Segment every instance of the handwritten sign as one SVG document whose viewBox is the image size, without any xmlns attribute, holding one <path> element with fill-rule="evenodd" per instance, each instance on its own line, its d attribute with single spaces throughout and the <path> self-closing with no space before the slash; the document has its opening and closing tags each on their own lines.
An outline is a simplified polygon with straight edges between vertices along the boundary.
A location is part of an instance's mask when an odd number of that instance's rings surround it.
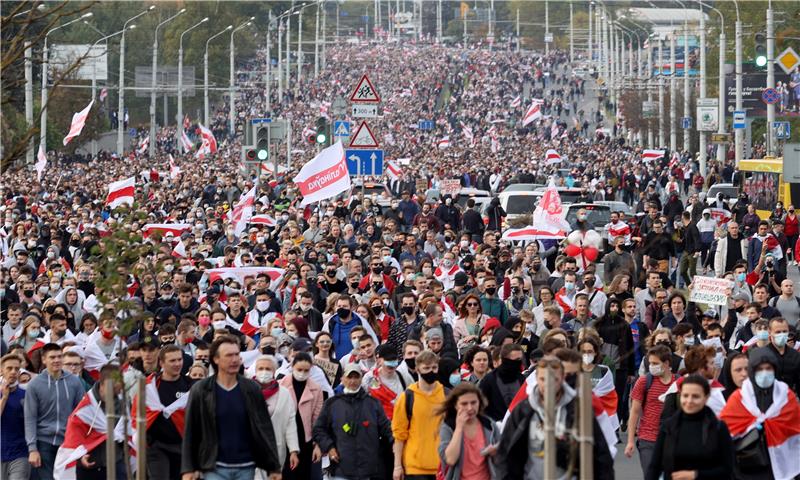
<svg viewBox="0 0 800 480">
<path fill-rule="evenodd" d="M 693 286 L 689 301 L 703 304 L 714 305 L 727 305 L 728 299 L 733 283 L 729 280 L 711 277 L 695 276 L 693 280 Z"/>
<path fill-rule="evenodd" d="M 443 196 L 448 194 L 452 196 L 457 195 L 461 189 L 461 185 L 459 179 L 448 179 L 440 181 L 440 192 Z"/>
</svg>

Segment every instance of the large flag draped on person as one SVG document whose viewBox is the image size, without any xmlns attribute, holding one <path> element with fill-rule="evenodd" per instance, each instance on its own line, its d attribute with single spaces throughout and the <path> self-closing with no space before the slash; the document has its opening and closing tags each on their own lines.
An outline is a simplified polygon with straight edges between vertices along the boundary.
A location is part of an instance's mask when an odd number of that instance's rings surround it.
<svg viewBox="0 0 800 480">
<path fill-rule="evenodd" d="M 69 131 L 67 135 L 63 140 L 63 145 L 65 146 L 74 138 L 80 135 L 84 127 L 90 111 L 95 100 L 91 100 L 89 104 L 82 110 L 73 115 Z"/>
<path fill-rule="evenodd" d="M 252 216 L 256 198 L 256 188 L 254 185 L 250 190 L 242 195 L 238 203 L 234 206 L 229 215 L 230 223 L 234 225 L 234 231 L 237 236 L 241 234 L 246 228 Z"/>
<path fill-rule="evenodd" d="M 120 205 L 127 204 L 132 206 L 134 202 L 135 186 L 135 177 L 131 177 L 126 179 L 114 182 L 109 185 L 109 192 L 106 199 L 106 203 L 112 210 Z"/>
<path fill-rule="evenodd" d="M 174 158 L 170 153 L 169 157 L 170 173 L 170 177 L 173 181 L 174 180 L 179 176 L 181 172 L 181 169 L 175 162 Z"/>
<path fill-rule="evenodd" d="M 562 217 L 563 209 L 558 191 L 552 178 L 551 177 L 550 182 L 538 204 L 533 214 L 533 222 L 532 226 L 516 229 L 509 229 L 504 232 L 502 238 L 508 240 L 562 239 L 566 237 L 567 233 L 570 229 L 569 223 Z"/>
<path fill-rule="evenodd" d="M 217 152 L 217 142 L 211 130 L 210 130 L 202 124 L 198 123 L 198 128 L 200 132 L 201 140 L 201 145 L 194 157 L 199 159 Z"/>
<path fill-rule="evenodd" d="M 182 130 L 180 140 L 184 151 L 189 152 L 193 150 L 194 146 L 194 145 L 189 138 L 185 131 L 186 130 Z"/>
<path fill-rule="evenodd" d="M 393 160 L 387 160 L 385 167 L 385 173 L 387 177 L 391 180 L 398 180 L 402 177 L 403 173 L 401 167 Z"/>
<path fill-rule="evenodd" d="M 525 114 L 523 118 L 523 126 L 527 126 L 528 124 L 540 119 L 544 117 L 541 111 L 541 107 L 543 103 L 543 101 L 539 99 L 533 99 L 533 102 Z"/>
<path fill-rule="evenodd" d="M 316 156 L 302 167 L 298 175 L 294 177 L 293 181 L 298 187 L 303 197 L 300 207 L 333 197 L 350 189 L 351 183 L 344 152 L 341 141 L 338 141 L 333 145 L 324 149 Z"/>
<path fill-rule="evenodd" d="M 146 429 L 150 428 L 160 414 L 166 419 L 170 420 L 174 425 L 179 434 L 183 435 L 185 424 L 185 409 L 187 405 L 189 396 L 188 392 L 178 398 L 168 406 L 164 406 L 160 399 L 159 393 L 157 388 L 160 381 L 154 373 L 147 378 L 145 390 L 145 409 Z M 135 421 L 137 413 L 138 397 L 134 396 L 132 405 L 131 414 L 132 437 L 136 439 Z"/>
<path fill-rule="evenodd" d="M 44 151 L 43 145 L 40 144 L 37 156 L 37 164 L 36 162 L 35 167 L 37 174 L 37 181 L 40 182 L 46 166 L 47 162 L 47 157 Z"/>
</svg>

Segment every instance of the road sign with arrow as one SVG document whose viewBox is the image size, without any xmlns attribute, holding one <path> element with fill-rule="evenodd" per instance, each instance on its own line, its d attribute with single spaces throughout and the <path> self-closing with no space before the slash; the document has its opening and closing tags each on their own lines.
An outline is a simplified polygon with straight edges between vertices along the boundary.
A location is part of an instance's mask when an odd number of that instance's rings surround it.
<svg viewBox="0 0 800 480">
<path fill-rule="evenodd" d="M 349 173 L 351 176 L 360 175 L 383 175 L 384 151 L 380 149 L 369 150 L 359 149 L 346 149 L 345 155 Z"/>
</svg>

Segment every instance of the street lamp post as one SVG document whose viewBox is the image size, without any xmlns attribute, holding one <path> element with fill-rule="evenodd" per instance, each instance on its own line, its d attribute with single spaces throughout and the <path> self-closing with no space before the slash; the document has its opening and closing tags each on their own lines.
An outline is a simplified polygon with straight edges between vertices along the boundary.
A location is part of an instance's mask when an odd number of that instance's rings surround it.
<svg viewBox="0 0 800 480">
<path fill-rule="evenodd" d="M 150 12 L 156 8 L 155 5 L 151 5 L 148 9 L 130 18 L 124 22 L 121 35 L 120 48 L 119 73 L 118 111 L 117 148 L 119 156 L 123 156 L 124 152 L 123 134 L 124 128 L 124 90 L 125 68 L 125 32 L 129 23 L 138 18 Z"/>
<path fill-rule="evenodd" d="M 210 124 L 209 101 L 209 93 L 208 89 L 209 85 L 208 72 L 208 54 L 210 41 L 231 30 L 234 26 L 228 25 L 225 29 L 209 37 L 206 42 L 204 54 L 204 125 L 208 126 Z M 269 57 L 268 62 L 269 64 Z"/>
<path fill-rule="evenodd" d="M 176 143 L 180 154 L 184 152 L 181 140 L 181 133 L 183 130 L 183 74 L 183 49 L 182 45 L 184 36 L 191 31 L 208 21 L 209 17 L 205 17 L 200 21 L 182 32 L 179 38 L 178 71 L 178 91 L 176 125 Z M 151 143 L 153 143 L 155 139 L 151 138 Z"/>
<path fill-rule="evenodd" d="M 774 66 L 774 39 L 775 41 L 773 12 L 770 0 L 768 4 L 768 8 L 766 12 L 767 62 L 767 88 L 775 89 Z M 773 130 L 773 126 L 775 119 L 775 103 L 767 103 L 767 126 L 766 130 L 767 152 L 767 156 L 774 156 L 775 152 L 775 140 Z"/>
<path fill-rule="evenodd" d="M 741 112 L 743 108 L 742 77 L 742 59 L 743 55 L 742 40 L 742 25 L 739 14 L 738 2 L 734 0 L 734 4 L 736 9 L 735 36 L 735 109 Z M 734 129 L 735 138 L 734 141 L 735 151 L 735 161 L 737 167 L 743 158 L 743 143 L 744 133 L 743 129 Z"/>
<path fill-rule="evenodd" d="M 725 77 L 724 72 L 725 67 L 726 49 L 725 18 L 720 11 L 707 3 L 699 2 L 701 6 L 704 6 L 712 10 L 719 15 L 720 19 L 719 48 L 718 101 L 718 112 L 719 117 L 718 134 L 724 134 L 726 129 L 725 117 L 726 105 Z M 724 162 L 726 150 L 723 143 L 717 146 L 717 159 L 720 163 Z"/>
<path fill-rule="evenodd" d="M 705 15 L 701 7 L 700 12 L 699 27 L 700 33 L 700 87 L 699 98 L 705 99 L 707 95 L 706 80 L 706 42 L 705 19 Z M 705 132 L 698 130 L 699 135 L 700 171 L 701 175 L 706 176 L 707 168 L 707 136 Z M 724 72 L 720 72 L 721 76 Z"/>
<path fill-rule="evenodd" d="M 230 65 L 229 80 L 229 135 L 234 136 L 235 134 L 235 120 L 236 114 L 234 88 L 235 84 L 235 67 L 234 60 L 235 56 L 234 43 L 234 35 L 237 31 L 252 25 L 255 17 L 250 17 L 250 19 L 231 30 L 230 43 L 230 54 L 229 61 Z"/>
<path fill-rule="evenodd" d="M 41 104 L 40 127 L 40 146 L 43 151 L 47 150 L 46 138 L 47 132 L 47 117 L 48 95 L 48 88 L 47 81 L 49 74 L 49 67 L 48 58 L 49 54 L 48 41 L 48 36 L 57 30 L 65 27 L 81 20 L 84 20 L 93 16 L 93 12 L 88 12 L 80 17 L 67 22 L 59 26 L 54 27 L 45 34 L 44 39 L 41 86 Z"/>
<path fill-rule="evenodd" d="M 297 76 L 294 89 L 296 93 L 299 89 L 301 79 L 303 58 L 302 45 L 302 32 L 303 28 L 302 21 L 303 7 L 299 11 L 298 25 L 297 56 L 296 60 L 297 64 Z"/>
<path fill-rule="evenodd" d="M 158 53 L 158 32 L 160 27 L 176 18 L 187 10 L 184 8 L 158 24 L 155 29 L 152 58 L 151 83 L 150 114 L 150 132 L 149 153 L 150 158 L 153 159 L 155 155 L 156 137 L 156 88 Z"/>
</svg>

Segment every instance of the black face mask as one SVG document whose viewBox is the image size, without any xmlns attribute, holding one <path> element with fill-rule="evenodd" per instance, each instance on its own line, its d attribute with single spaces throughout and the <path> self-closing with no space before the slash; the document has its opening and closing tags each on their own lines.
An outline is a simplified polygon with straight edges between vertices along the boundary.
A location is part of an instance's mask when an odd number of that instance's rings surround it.
<svg viewBox="0 0 800 480">
<path fill-rule="evenodd" d="M 347 318 L 351 315 L 351 310 L 346 308 L 338 308 L 337 311 L 337 315 L 338 315 L 340 319 Z"/>
<path fill-rule="evenodd" d="M 577 382 L 577 375 L 576 373 L 572 373 L 570 374 L 566 374 L 565 377 L 565 383 L 574 389 L 576 388 Z"/>
<path fill-rule="evenodd" d="M 334 270 L 328 270 L 330 271 L 326 271 L 326 276 L 327 276 L 332 278 L 336 276 L 336 271 Z"/>
<path fill-rule="evenodd" d="M 538 272 L 541 268 L 541 264 L 539 263 L 535 263 L 537 264 L 533 264 L 532 267 L 533 270 Z"/>
<path fill-rule="evenodd" d="M 27 297 L 32 297 L 34 294 L 34 290 L 23 290 L 23 295 Z"/>
<path fill-rule="evenodd" d="M 267 255 L 266 259 L 267 261 L 267 262 L 271 263 L 275 262 L 276 258 L 276 256 L 274 255 Z"/>
<path fill-rule="evenodd" d="M 438 372 L 430 371 L 432 372 L 422 373 L 419 374 L 420 378 L 424 380 L 427 384 L 432 384 L 437 381 L 439 377 Z"/>
<path fill-rule="evenodd" d="M 350 282 L 350 287 L 353 289 L 357 289 L 359 285 L 359 282 L 352 282 L 351 284 Z"/>
<path fill-rule="evenodd" d="M 511 380 L 521 373 L 522 360 L 517 360 L 503 359 L 502 363 L 498 369 L 498 373 L 501 379 L 507 380 Z"/>
<path fill-rule="evenodd" d="M 372 311 L 376 316 L 381 314 L 383 311 L 383 307 L 382 305 L 372 306 L 371 309 Z"/>
<path fill-rule="evenodd" d="M 521 293 L 521 289 L 518 287 L 512 287 L 512 293 L 515 295 L 519 295 Z"/>
<path fill-rule="evenodd" d="M 408 315 L 412 315 L 414 312 L 415 311 L 415 307 L 411 306 L 403 306 L 401 309 L 404 314 Z"/>
<path fill-rule="evenodd" d="M 466 271 L 464 272 L 468 272 L 472 271 L 473 267 L 473 265 L 468 263 L 466 263 L 462 265 L 462 268 Z"/>
<path fill-rule="evenodd" d="M 497 289 L 496 287 L 489 287 L 485 289 L 486 294 L 490 296 L 494 295 L 496 293 Z"/>
<path fill-rule="evenodd" d="M 261 348 L 261 352 L 266 355 L 274 355 L 276 351 L 275 347 L 270 345 L 268 345 Z"/>
<path fill-rule="evenodd" d="M 408 369 L 413 370 L 415 369 L 415 358 L 409 358 L 404 360 L 408 368 Z"/>
<path fill-rule="evenodd" d="M 376 266 L 371 268 L 372 272 L 376 274 L 380 274 L 383 272 L 384 268 L 383 266 Z"/>
</svg>

